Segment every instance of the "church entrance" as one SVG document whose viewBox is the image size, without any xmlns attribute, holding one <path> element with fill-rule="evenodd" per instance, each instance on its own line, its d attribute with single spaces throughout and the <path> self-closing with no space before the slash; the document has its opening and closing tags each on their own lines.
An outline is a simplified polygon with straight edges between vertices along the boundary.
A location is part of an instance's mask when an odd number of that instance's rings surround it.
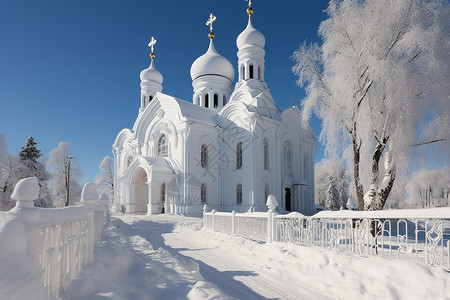
<svg viewBox="0 0 450 300">
<path fill-rule="evenodd" d="M 130 204 L 130 211 L 139 214 L 147 214 L 147 208 L 149 196 L 147 183 L 148 179 L 147 174 L 144 169 L 139 168 L 134 172 L 131 183 Z"/>
<path fill-rule="evenodd" d="M 285 210 L 287 211 L 291 211 L 291 188 L 285 188 Z"/>
</svg>

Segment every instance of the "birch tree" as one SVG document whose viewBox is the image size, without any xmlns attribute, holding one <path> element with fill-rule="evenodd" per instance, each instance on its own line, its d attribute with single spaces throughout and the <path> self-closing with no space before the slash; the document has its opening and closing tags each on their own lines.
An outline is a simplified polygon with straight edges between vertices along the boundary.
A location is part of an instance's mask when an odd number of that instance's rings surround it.
<svg viewBox="0 0 450 300">
<path fill-rule="evenodd" d="M 326 156 L 340 156 L 350 147 L 356 194 L 359 210 L 376 210 L 383 209 L 398 174 L 404 172 L 408 166 L 412 146 L 423 146 L 436 142 L 446 143 L 445 149 L 449 150 L 450 124 L 450 87 L 448 77 L 450 71 L 449 4 L 439 0 L 331 0 L 326 11 L 328 18 L 320 24 L 318 33 L 322 39 L 322 44 L 301 45 L 294 55 L 295 65 L 292 70 L 298 77 L 298 86 L 305 87 L 307 95 L 302 104 L 303 117 L 306 123 L 314 112 L 322 121 L 323 129 L 319 139 L 326 144 Z"/>
</svg>

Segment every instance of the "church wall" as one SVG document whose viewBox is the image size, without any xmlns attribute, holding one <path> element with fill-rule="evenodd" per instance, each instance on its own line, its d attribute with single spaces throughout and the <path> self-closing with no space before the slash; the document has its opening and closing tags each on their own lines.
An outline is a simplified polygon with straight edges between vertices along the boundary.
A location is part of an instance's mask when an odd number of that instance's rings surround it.
<svg viewBox="0 0 450 300">
<path fill-rule="evenodd" d="M 218 131 L 215 127 L 197 123 L 191 126 L 187 145 L 188 149 L 188 153 L 187 170 L 183 171 L 190 175 L 188 181 L 190 191 L 188 201 L 191 206 L 189 209 L 190 215 L 201 215 L 203 210 L 204 203 L 201 202 L 201 188 L 202 182 L 206 187 L 206 203 L 209 209 L 218 209 L 219 203 L 219 184 L 220 180 L 219 175 L 220 166 L 219 163 L 220 149 L 218 141 Z M 201 154 L 201 149 L 202 145 L 207 145 L 207 156 L 206 167 L 202 167 Z"/>
</svg>

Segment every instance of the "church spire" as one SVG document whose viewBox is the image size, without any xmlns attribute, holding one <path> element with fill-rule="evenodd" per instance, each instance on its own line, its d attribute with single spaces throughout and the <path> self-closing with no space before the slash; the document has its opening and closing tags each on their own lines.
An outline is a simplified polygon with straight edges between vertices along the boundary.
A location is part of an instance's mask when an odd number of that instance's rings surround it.
<svg viewBox="0 0 450 300">
<path fill-rule="evenodd" d="M 219 54 L 215 48 L 213 40 L 215 36 L 213 32 L 213 24 L 217 18 L 211 12 L 206 24 L 209 28 L 210 33 L 208 35 L 210 40 L 209 47 L 206 53 L 195 60 L 191 67 L 190 71 L 192 80 L 192 85 L 194 90 L 193 97 L 193 103 L 207 108 L 220 109 L 225 105 L 231 94 L 231 87 L 235 74 L 233 66 L 227 59 Z"/>
<path fill-rule="evenodd" d="M 155 96 L 157 92 L 162 92 L 162 87 L 163 77 L 161 73 L 157 70 L 154 63 L 155 57 L 154 51 L 154 47 L 157 41 L 153 36 L 152 37 L 148 45 L 151 49 L 151 55 L 150 53 L 151 62 L 150 66 L 146 69 L 145 69 L 140 73 L 141 85 L 140 83 L 141 89 L 141 104 L 140 111 L 143 111 L 148 104 L 152 101 Z"/>
<path fill-rule="evenodd" d="M 249 17 L 247 26 L 243 32 L 237 37 L 236 43 L 239 50 L 237 54 L 238 58 L 239 74 L 239 81 L 254 79 L 264 81 L 264 60 L 265 52 L 264 48 L 265 42 L 265 37 L 261 32 L 254 28 L 252 21 L 252 16 L 254 12 L 251 0 L 246 0 L 248 3 L 247 13 Z"/>
</svg>

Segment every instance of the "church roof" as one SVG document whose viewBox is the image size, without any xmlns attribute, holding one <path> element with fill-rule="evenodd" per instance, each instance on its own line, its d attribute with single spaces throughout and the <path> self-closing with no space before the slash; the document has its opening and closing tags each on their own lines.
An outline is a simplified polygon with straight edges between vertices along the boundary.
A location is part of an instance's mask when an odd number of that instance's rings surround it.
<svg viewBox="0 0 450 300">
<path fill-rule="evenodd" d="M 257 46 L 263 48 L 264 48 L 265 42 L 265 38 L 263 34 L 261 32 L 254 28 L 251 17 L 251 15 L 249 15 L 249 20 L 247 26 L 243 32 L 239 35 L 236 41 L 237 46 L 239 50 L 243 49 L 250 46 Z"/>
<path fill-rule="evenodd" d="M 233 65 L 224 57 L 220 55 L 217 51 L 214 46 L 213 39 L 210 39 L 210 44 L 208 49 L 206 53 L 195 60 L 191 67 L 191 72 L 190 70 L 192 81 L 202 76 L 209 75 L 214 75 L 221 76 L 227 78 L 233 82 L 235 73 Z"/>
</svg>

